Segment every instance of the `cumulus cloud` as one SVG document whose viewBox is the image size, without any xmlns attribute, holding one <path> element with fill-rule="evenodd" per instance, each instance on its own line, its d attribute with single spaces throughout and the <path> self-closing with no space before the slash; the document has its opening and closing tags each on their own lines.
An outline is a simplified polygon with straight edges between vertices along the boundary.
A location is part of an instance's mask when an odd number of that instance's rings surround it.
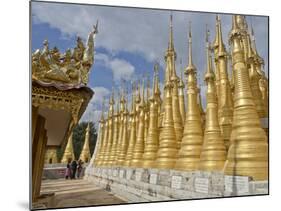
<svg viewBox="0 0 281 211">
<path fill-rule="evenodd" d="M 64 37 L 71 37 L 79 35 L 86 39 L 87 35 L 91 29 L 92 25 L 99 19 L 99 33 L 96 39 L 96 43 L 97 47 L 102 47 L 109 51 L 113 55 L 117 52 L 124 51 L 126 52 L 137 53 L 149 61 L 153 61 L 157 59 L 163 60 L 164 53 L 167 47 L 168 40 L 169 20 L 170 11 L 141 9 L 132 9 L 117 7 L 111 7 L 91 5 L 62 4 L 56 3 L 52 3 L 32 2 L 32 13 L 34 23 L 47 23 L 52 27 L 60 30 Z M 175 47 L 179 58 L 182 58 L 184 67 L 187 62 L 187 38 L 188 22 L 192 21 L 193 44 L 194 62 L 197 66 L 198 71 L 205 71 L 205 27 L 207 23 L 211 33 L 211 40 L 214 40 L 215 22 L 215 14 L 207 13 L 187 12 L 173 11 L 173 22 Z M 257 16 L 247 16 L 248 23 L 252 24 L 255 30 L 257 45 L 259 51 L 262 57 L 265 58 L 267 73 L 268 53 L 268 24 L 266 18 Z M 221 17 L 223 25 L 222 29 L 225 43 L 227 43 L 228 38 L 228 34 L 231 28 L 231 15 L 223 14 Z M 119 65 L 118 60 L 114 64 Z"/>
<path fill-rule="evenodd" d="M 95 57 L 97 62 L 101 62 L 105 67 L 110 68 L 113 74 L 113 80 L 116 82 L 120 82 L 122 78 L 123 79 L 126 80 L 130 80 L 132 77 L 135 71 L 135 67 L 129 62 L 125 60 L 117 58 L 111 58 L 106 54 L 102 54 L 100 53 L 95 55 L 97 56 Z"/>
<path fill-rule="evenodd" d="M 89 121 L 98 122 L 100 118 L 101 113 L 102 105 L 103 100 L 107 98 L 108 99 L 110 95 L 111 91 L 104 87 L 93 87 L 92 90 L 94 91 L 94 95 L 88 105 L 86 110 L 83 115 L 80 121 Z M 104 105 L 107 106 L 107 104 Z M 105 102 L 107 102 L 106 100 Z"/>
</svg>

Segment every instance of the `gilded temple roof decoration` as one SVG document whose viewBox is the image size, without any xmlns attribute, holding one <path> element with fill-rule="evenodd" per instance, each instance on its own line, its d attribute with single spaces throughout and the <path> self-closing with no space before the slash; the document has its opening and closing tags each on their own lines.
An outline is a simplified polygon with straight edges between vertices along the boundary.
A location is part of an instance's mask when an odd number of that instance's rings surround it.
<svg viewBox="0 0 281 211">
<path fill-rule="evenodd" d="M 63 53 L 56 47 L 49 49 L 49 44 L 48 40 L 44 40 L 42 50 L 38 49 L 32 53 L 32 80 L 44 86 L 54 86 L 59 89 L 64 90 L 72 88 L 79 88 L 87 85 L 89 78 L 90 70 L 94 62 L 94 44 L 95 36 L 98 32 L 98 21 L 93 27 L 92 31 L 89 33 L 87 41 L 86 46 L 84 44 L 81 38 L 77 36 L 77 42 L 76 47 L 72 50 L 68 49 Z"/>
</svg>

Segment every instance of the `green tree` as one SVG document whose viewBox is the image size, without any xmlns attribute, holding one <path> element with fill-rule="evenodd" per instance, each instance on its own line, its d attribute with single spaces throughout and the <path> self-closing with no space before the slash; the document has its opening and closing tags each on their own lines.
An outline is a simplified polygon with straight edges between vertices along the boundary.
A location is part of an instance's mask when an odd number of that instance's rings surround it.
<svg viewBox="0 0 281 211">
<path fill-rule="evenodd" d="M 90 137 L 89 144 L 91 156 L 93 153 L 95 148 L 97 137 L 97 132 L 94 123 L 92 122 L 81 122 L 74 127 L 73 132 L 73 144 L 74 154 L 76 159 L 79 159 L 79 157 L 83 147 L 85 139 L 86 130 L 88 123 L 90 123 Z"/>
<path fill-rule="evenodd" d="M 74 154 L 76 159 L 79 159 L 79 157 L 83 147 L 85 139 L 86 130 L 88 123 L 88 122 L 86 122 L 81 122 L 74 127 L 73 132 L 73 146 Z M 93 122 L 90 122 L 89 121 L 90 125 L 90 137 L 89 144 L 91 157 L 94 151 L 97 139 L 97 132 L 95 126 Z M 58 159 L 61 160 L 62 156 L 63 156 L 64 150 L 61 146 L 57 150 Z"/>
</svg>

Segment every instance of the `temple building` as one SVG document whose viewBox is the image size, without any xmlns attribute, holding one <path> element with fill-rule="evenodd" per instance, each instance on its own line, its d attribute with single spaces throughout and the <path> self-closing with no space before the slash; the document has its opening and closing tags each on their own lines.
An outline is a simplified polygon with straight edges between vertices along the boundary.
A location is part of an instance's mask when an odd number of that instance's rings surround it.
<svg viewBox="0 0 281 211">
<path fill-rule="evenodd" d="M 68 49 L 65 53 L 61 53 L 57 47 L 49 50 L 49 44 L 46 39 L 43 44 L 43 49 L 39 49 L 32 53 L 31 63 L 32 61 L 32 138 L 32 189 L 31 194 L 32 196 L 33 208 L 41 199 L 47 197 L 40 194 L 42 175 L 44 163 L 57 163 L 56 150 L 58 147 L 66 148 L 64 155 L 63 162 L 67 162 L 70 158 L 74 159 L 72 144 L 72 131 L 86 109 L 90 100 L 94 93 L 87 85 L 90 69 L 94 62 L 94 42 L 97 31 L 97 26 L 96 24 L 90 33 L 85 46 L 80 37 L 77 38 L 77 46 L 72 50 Z"/>
</svg>

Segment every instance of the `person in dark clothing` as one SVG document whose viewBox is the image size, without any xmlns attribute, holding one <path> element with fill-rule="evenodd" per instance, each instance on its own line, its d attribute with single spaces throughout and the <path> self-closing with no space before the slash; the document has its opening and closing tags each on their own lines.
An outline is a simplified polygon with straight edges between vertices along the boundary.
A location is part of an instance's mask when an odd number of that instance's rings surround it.
<svg viewBox="0 0 281 211">
<path fill-rule="evenodd" d="M 71 168 L 70 163 L 72 162 L 68 161 L 65 173 L 65 179 L 67 179 L 71 177 Z"/>
<path fill-rule="evenodd" d="M 71 179 L 75 179 L 76 171 L 77 167 L 77 163 L 74 159 L 71 164 L 72 173 L 71 178 Z"/>
<path fill-rule="evenodd" d="M 77 170 L 78 170 L 77 174 L 77 178 L 79 178 L 81 175 L 83 168 L 83 161 L 80 159 L 78 162 L 78 166 Z"/>
</svg>

